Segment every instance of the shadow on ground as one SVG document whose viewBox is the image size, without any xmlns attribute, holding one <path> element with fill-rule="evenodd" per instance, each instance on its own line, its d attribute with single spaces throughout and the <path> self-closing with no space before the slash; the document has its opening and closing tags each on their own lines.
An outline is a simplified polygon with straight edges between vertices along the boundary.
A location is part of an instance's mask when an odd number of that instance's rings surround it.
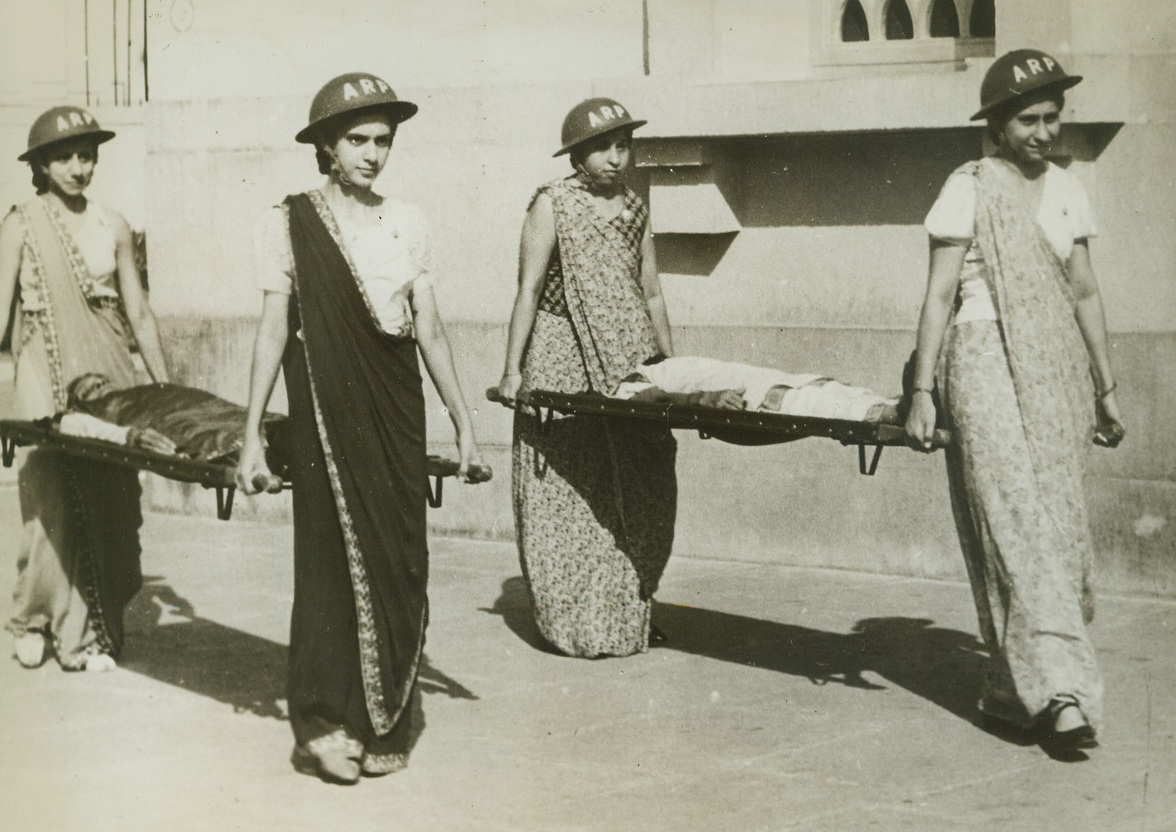
<svg viewBox="0 0 1176 832">
<path fill-rule="evenodd" d="M 837 633 L 702 608 L 654 602 L 653 620 L 669 639 L 662 648 L 805 678 L 817 685 L 833 683 L 864 690 L 881 690 L 886 688 L 864 677 L 867 671 L 913 693 L 967 721 L 976 721 L 975 702 L 988 656 L 982 644 L 973 634 L 936 626 L 931 619 L 886 616 L 859 620 L 849 633 Z M 506 580 L 493 607 L 484 610 L 502 616 L 507 627 L 521 640 L 538 651 L 555 652 L 542 637 L 533 620 L 530 598 L 523 576 Z"/>
<path fill-rule="evenodd" d="M 119 665 L 131 671 L 229 705 L 237 712 L 282 720 L 287 719 L 286 696 L 287 646 L 198 616 L 192 605 L 158 577 L 145 577 L 143 587 L 125 613 L 127 640 Z M 433 666 L 424 655 L 419 670 L 419 692 L 426 694 L 442 694 L 455 699 L 477 700 L 475 693 Z M 423 727 L 423 715 L 413 714 L 414 727 Z"/>
</svg>

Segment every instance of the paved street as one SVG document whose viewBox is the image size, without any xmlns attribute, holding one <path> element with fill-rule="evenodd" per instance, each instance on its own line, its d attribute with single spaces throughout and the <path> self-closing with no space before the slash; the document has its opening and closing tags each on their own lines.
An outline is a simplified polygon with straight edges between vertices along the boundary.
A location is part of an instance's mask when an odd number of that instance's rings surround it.
<svg viewBox="0 0 1176 832">
<path fill-rule="evenodd" d="M 433 539 L 432 616 L 424 673 L 423 726 L 408 771 L 348 788 L 328 786 L 291 770 L 283 688 L 291 581 L 290 526 L 150 514 L 143 529 L 145 586 L 130 611 L 122 667 L 109 674 L 65 674 L 53 662 L 34 671 L 0 660 L 0 711 L 5 737 L 0 755 L 0 827 L 11 830 L 112 832 L 281 829 L 510 830 L 1043 830 L 1176 830 L 1176 604 L 1104 597 L 1093 633 L 1108 680 L 1108 723 L 1101 746 L 1082 762 L 1053 761 L 1040 748 L 995 737 L 972 724 L 981 661 L 968 588 L 957 584 L 680 557 L 669 565 L 654 617 L 671 642 L 642 656 L 600 661 L 571 660 L 539 647 L 512 545 L 453 539 Z M 0 480 L 1 594 L 10 596 L 18 512 L 15 485 Z"/>
</svg>

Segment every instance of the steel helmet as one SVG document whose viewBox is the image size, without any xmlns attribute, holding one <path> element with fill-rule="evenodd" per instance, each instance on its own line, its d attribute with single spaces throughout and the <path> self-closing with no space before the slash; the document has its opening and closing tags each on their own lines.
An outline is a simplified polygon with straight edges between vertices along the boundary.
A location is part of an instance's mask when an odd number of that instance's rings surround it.
<svg viewBox="0 0 1176 832">
<path fill-rule="evenodd" d="M 47 110 L 36 119 L 28 133 L 28 149 L 18 157 L 18 161 L 28 161 L 35 151 L 56 143 L 80 137 L 87 137 L 97 145 L 114 138 L 115 132 L 101 129 L 96 119 L 84 109 L 73 106 L 58 106 Z"/>
<path fill-rule="evenodd" d="M 647 121 L 633 119 L 626 109 L 613 99 L 604 97 L 598 97 L 585 100 L 573 107 L 564 119 L 561 132 L 562 148 L 552 155 L 557 156 L 565 154 L 577 145 L 598 135 L 624 127 L 634 129 L 647 123 Z"/>
<path fill-rule="evenodd" d="M 1082 80 L 1082 76 L 1068 75 L 1057 61 L 1046 53 L 1033 49 L 1022 49 L 1009 52 L 997 59 L 988 69 L 981 86 L 981 108 L 970 120 L 985 119 L 992 111 L 1033 91 L 1053 87 L 1059 92 L 1075 85 Z"/>
<path fill-rule="evenodd" d="M 398 99 L 391 87 L 377 76 L 367 73 L 358 72 L 341 75 L 326 83 L 315 96 L 311 104 L 307 125 L 294 138 L 301 143 L 314 144 L 325 122 L 343 114 L 365 109 L 380 109 L 386 111 L 394 124 L 407 120 L 415 115 L 418 109 L 416 104 Z"/>
</svg>

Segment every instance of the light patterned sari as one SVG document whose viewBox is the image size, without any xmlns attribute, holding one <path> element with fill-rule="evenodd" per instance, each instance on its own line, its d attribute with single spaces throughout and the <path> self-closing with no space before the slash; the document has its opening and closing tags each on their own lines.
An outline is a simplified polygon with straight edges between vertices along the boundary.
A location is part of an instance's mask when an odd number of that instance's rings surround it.
<svg viewBox="0 0 1176 832">
<path fill-rule="evenodd" d="M 1094 398 L 1087 351 L 1075 318 L 1074 301 L 1065 268 L 1034 218 L 1033 208 L 1010 197 L 991 160 L 970 168 L 976 179 L 976 237 L 995 296 L 1000 321 L 970 321 L 953 326 L 947 352 L 947 409 L 956 441 L 947 457 L 957 527 L 991 661 L 981 700 L 983 711 L 1015 723 L 1028 724 L 1058 695 L 1073 695 L 1094 727 L 1101 721 L 1103 684 L 1085 628 L 1094 615 L 1091 576 L 1093 549 L 1084 487 L 1086 459 L 1094 426 Z"/>
<path fill-rule="evenodd" d="M 513 468 L 514 513 L 521 564 L 530 589 L 536 622 L 543 636 L 561 652 L 577 656 L 626 655 L 647 650 L 653 596 L 672 549 L 676 508 L 675 441 L 668 431 L 635 428 L 592 417 L 556 418 L 542 431 L 528 414 L 515 417 Z M 523 364 L 523 389 L 610 392 L 631 369 L 659 351 L 640 281 L 641 243 L 649 215 L 640 199 L 628 190 L 621 214 L 609 220 L 600 216 L 582 182 L 573 176 L 540 188 L 553 202 L 558 249 L 549 265 L 544 293 Z"/>
</svg>

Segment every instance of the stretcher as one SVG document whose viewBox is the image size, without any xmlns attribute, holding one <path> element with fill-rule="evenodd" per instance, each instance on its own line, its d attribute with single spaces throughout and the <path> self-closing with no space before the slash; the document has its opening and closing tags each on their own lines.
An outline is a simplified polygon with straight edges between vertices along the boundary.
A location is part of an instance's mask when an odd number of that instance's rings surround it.
<svg viewBox="0 0 1176 832">
<path fill-rule="evenodd" d="M 859 473 L 870 476 L 875 475 L 883 447 L 907 445 L 905 430 L 901 425 L 791 415 L 758 411 L 732 410 L 693 405 L 615 398 L 592 392 L 568 394 L 542 390 L 534 390 L 518 399 L 517 404 L 531 408 L 542 431 L 550 424 L 554 414 L 585 415 L 658 424 L 667 430 L 678 429 L 696 430 L 703 439 L 715 439 L 737 445 L 762 445 L 782 443 L 813 437 L 833 438 L 843 445 L 858 447 Z M 933 448 L 942 448 L 951 443 L 949 431 L 937 429 L 932 442 Z M 488 400 L 512 407 L 500 397 L 496 387 L 487 389 Z"/>
<path fill-rule="evenodd" d="M 145 470 L 175 481 L 198 484 L 207 489 L 215 489 L 218 519 L 230 520 L 236 489 L 235 477 L 236 467 L 230 464 L 203 461 L 175 455 L 167 455 L 102 440 L 65 435 L 55 428 L 49 418 L 35 421 L 0 420 L 0 442 L 4 467 L 12 467 L 17 446 L 36 446 L 60 451 L 75 456 Z M 461 465 L 452 459 L 431 455 L 427 459 L 428 483 L 427 499 L 430 507 L 439 508 L 442 504 L 444 479 L 458 474 Z M 491 480 L 492 472 L 488 466 L 471 466 L 468 474 L 471 484 Z M 292 484 L 286 481 L 282 487 L 287 490 Z"/>
</svg>

